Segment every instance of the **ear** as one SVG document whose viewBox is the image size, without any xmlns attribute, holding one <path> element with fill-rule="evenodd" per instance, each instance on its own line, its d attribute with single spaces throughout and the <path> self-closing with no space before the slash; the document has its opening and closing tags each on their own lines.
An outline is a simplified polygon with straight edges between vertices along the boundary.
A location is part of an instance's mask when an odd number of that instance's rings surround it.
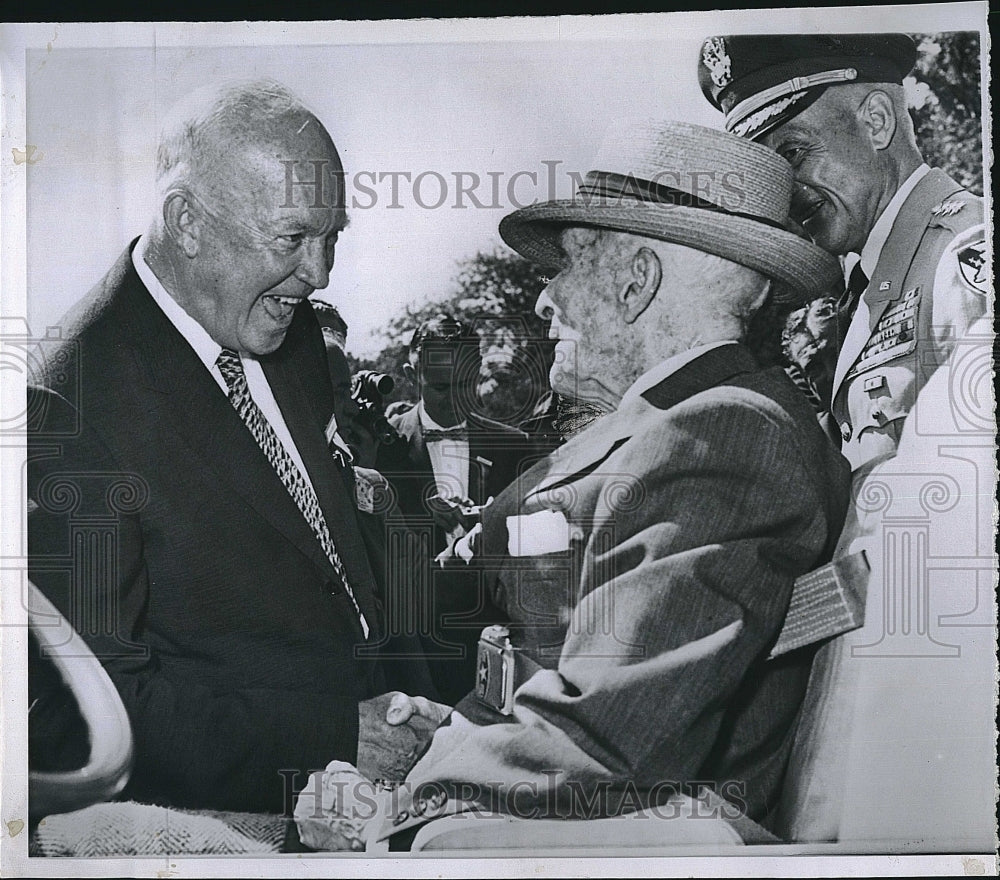
<svg viewBox="0 0 1000 880">
<path fill-rule="evenodd" d="M 862 104 L 860 111 L 861 122 L 868 134 L 871 143 L 876 150 L 884 150 L 891 144 L 897 127 L 897 121 L 896 112 L 891 98 L 886 92 L 876 89 L 869 93 Z"/>
<path fill-rule="evenodd" d="M 167 194 L 163 204 L 163 219 L 165 228 L 180 250 L 189 258 L 194 258 L 200 250 L 200 239 L 203 228 L 203 217 L 195 204 L 181 190 L 173 190 Z"/>
<path fill-rule="evenodd" d="M 619 300 L 622 305 L 626 323 L 634 323 L 650 304 L 658 291 L 662 277 L 662 266 L 658 255 L 650 247 L 643 246 L 633 254 L 629 268 L 629 276 L 626 284 L 619 294 Z"/>
<path fill-rule="evenodd" d="M 405 377 L 406 378 L 415 385 L 417 385 L 417 371 L 411 363 L 405 362 L 402 366 L 402 371 Z"/>
</svg>

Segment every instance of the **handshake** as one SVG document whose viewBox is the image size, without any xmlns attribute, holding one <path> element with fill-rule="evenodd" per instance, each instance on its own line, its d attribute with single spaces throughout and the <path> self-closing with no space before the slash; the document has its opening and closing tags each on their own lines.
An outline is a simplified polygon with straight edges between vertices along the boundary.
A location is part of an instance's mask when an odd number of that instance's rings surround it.
<svg viewBox="0 0 1000 880">
<path fill-rule="evenodd" d="M 294 815 L 302 843 L 315 850 L 332 851 L 364 851 L 370 833 L 378 829 L 388 807 L 384 802 L 420 756 L 438 727 L 452 711 L 450 707 L 419 697 L 393 692 L 360 702 L 357 766 L 340 761 L 331 762 L 324 771 L 313 773 L 297 800 Z"/>
</svg>

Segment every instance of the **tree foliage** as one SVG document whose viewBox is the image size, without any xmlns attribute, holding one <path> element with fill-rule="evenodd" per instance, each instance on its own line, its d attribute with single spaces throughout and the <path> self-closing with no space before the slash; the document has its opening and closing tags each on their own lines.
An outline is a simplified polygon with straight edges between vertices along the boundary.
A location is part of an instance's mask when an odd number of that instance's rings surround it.
<svg viewBox="0 0 1000 880">
<path fill-rule="evenodd" d="M 481 413 L 512 425 L 527 417 L 536 401 L 548 390 L 547 377 L 551 345 L 546 340 L 546 325 L 534 313 L 534 304 L 546 281 L 530 263 L 511 251 L 495 249 L 460 261 L 449 291 L 443 297 L 415 306 L 407 306 L 403 313 L 389 320 L 385 332 L 390 342 L 374 360 L 354 361 L 355 369 L 374 369 L 392 375 L 398 385 L 389 400 L 416 400 L 416 390 L 402 372 L 412 331 L 422 322 L 444 311 L 471 326 L 480 337 L 483 362 L 479 392 Z"/>
<path fill-rule="evenodd" d="M 915 68 L 911 75 L 915 83 L 925 86 L 909 90 L 916 96 L 915 106 L 911 107 L 918 144 L 928 165 L 942 168 L 965 187 L 980 195 L 983 191 L 983 169 L 979 34 L 975 32 L 952 32 L 933 34 L 912 34 L 918 45 L 918 56 Z"/>
</svg>

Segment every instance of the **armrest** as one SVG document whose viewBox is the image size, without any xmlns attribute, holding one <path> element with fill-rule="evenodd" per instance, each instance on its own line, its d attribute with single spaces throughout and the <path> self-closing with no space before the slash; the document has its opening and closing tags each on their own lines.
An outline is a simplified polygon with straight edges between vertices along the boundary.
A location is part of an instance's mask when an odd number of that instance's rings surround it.
<svg viewBox="0 0 1000 880">
<path fill-rule="evenodd" d="M 42 816 L 73 811 L 97 802 L 111 799 L 125 787 L 131 767 L 133 747 L 130 723 L 118 692 L 103 667 L 80 636 L 38 588 L 28 580 L 29 597 L 28 610 L 29 626 L 43 650 L 51 660 L 76 700 L 89 734 L 90 752 L 88 762 L 84 767 L 66 772 L 29 771 L 29 809 L 32 815 Z"/>
</svg>

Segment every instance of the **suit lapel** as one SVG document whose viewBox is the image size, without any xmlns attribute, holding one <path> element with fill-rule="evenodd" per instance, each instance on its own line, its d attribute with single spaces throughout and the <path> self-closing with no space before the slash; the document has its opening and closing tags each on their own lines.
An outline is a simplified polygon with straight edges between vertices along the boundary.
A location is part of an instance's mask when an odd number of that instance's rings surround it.
<svg viewBox="0 0 1000 880">
<path fill-rule="evenodd" d="M 200 457 L 208 468 L 224 481 L 230 490 L 269 523 L 329 577 L 335 573 L 312 530 L 266 457 L 220 387 L 188 344 L 156 304 L 136 273 L 129 257 L 121 289 L 127 317 L 123 332 L 131 347 L 136 366 L 135 377 L 154 392 L 153 406 L 163 410 L 166 420 L 185 440 L 194 455 Z M 316 454 L 308 439 L 312 432 L 303 430 L 302 416 L 296 412 L 289 427 L 299 446 L 300 437 L 314 460 Z M 277 390 L 273 389 L 286 420 L 299 406 L 284 404 Z"/>
<path fill-rule="evenodd" d="M 552 464 L 546 476 L 526 495 L 526 499 L 563 483 L 573 482 L 582 473 L 592 471 L 622 443 L 644 429 L 650 421 L 659 419 L 662 412 L 703 391 L 722 383 L 738 374 L 759 369 L 748 349 L 734 343 L 711 349 L 683 366 L 625 406 L 600 419 L 551 455 Z"/>
<path fill-rule="evenodd" d="M 903 292 L 899 287 L 904 283 L 905 273 L 912 262 L 923 235 L 913 235 L 913 229 L 926 229 L 935 205 L 963 188 L 939 169 L 932 169 L 918 183 L 902 205 L 862 298 L 867 308 L 867 316 L 860 306 L 851 321 L 835 370 L 831 399 L 835 399 L 845 377 L 860 355 L 879 321 L 891 302 L 899 299 Z M 901 266 L 905 271 L 899 274 Z"/>
</svg>

